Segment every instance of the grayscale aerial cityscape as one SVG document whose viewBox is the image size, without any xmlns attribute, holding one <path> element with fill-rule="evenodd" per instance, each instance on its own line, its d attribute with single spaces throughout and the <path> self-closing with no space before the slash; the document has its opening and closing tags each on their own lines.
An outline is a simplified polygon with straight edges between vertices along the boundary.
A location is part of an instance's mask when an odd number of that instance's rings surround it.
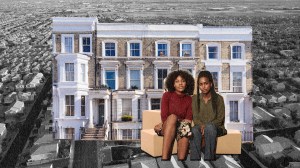
<svg viewBox="0 0 300 168">
<path fill-rule="evenodd" d="M 186 0 L 180 1 L 126 0 L 39 0 L 13 0 L 0 2 L 0 167 L 28 167 L 32 168 L 49 167 L 157 167 L 222 167 L 250 168 L 254 167 L 295 168 L 300 166 L 300 2 L 296 0 L 256 0 L 252 1 L 228 0 L 224 1 Z M 237 109 L 243 109 L 243 118 L 238 111 L 232 119 L 231 112 L 227 127 L 239 130 L 242 138 L 241 154 L 219 155 L 216 161 L 177 161 L 175 154 L 169 162 L 162 162 L 160 157 L 153 157 L 142 150 L 140 140 L 143 121 L 143 109 L 153 110 L 160 108 L 160 100 L 163 87 L 160 83 L 169 71 L 175 70 L 174 66 L 189 71 L 195 76 L 201 68 L 217 71 L 218 90 L 224 94 L 230 94 L 232 79 L 226 87 L 222 70 L 216 70 L 216 64 L 203 61 L 198 64 L 196 57 L 204 57 L 204 51 L 196 47 L 203 45 L 203 49 L 211 44 L 196 39 L 194 44 L 192 39 L 180 41 L 179 36 L 174 41 L 166 36 L 164 40 L 152 41 L 134 38 L 141 29 L 137 25 L 145 25 L 152 28 L 153 34 L 174 24 L 172 35 L 178 35 L 182 29 L 181 24 L 189 27 L 185 30 L 191 32 L 198 28 L 219 28 L 220 32 L 233 27 L 241 28 L 242 34 L 251 29 L 252 39 L 244 43 L 242 39 L 233 44 L 246 50 L 244 58 L 251 61 L 243 63 L 245 77 L 242 88 L 245 95 L 233 93 L 242 97 L 244 102 L 251 102 L 251 112 L 244 107 Z M 79 82 L 76 87 L 88 88 L 86 94 L 82 88 L 73 96 L 66 96 L 70 103 L 70 109 L 75 108 L 76 117 L 73 121 L 69 117 L 74 115 L 74 110 L 69 110 L 66 118 L 61 118 L 58 104 L 66 100 L 59 95 L 69 92 L 59 71 L 64 69 L 63 64 L 67 64 L 72 75 L 67 78 L 92 82 L 86 85 Z M 143 51 L 149 59 L 126 58 L 126 55 L 133 56 L 126 49 L 130 43 L 143 45 Z M 79 35 L 75 33 L 74 24 L 84 31 L 89 23 L 97 23 L 96 34 L 105 40 L 92 40 L 88 32 Z M 178 58 L 171 59 L 167 58 L 157 59 L 160 54 L 156 52 L 159 43 L 168 45 L 173 44 L 165 54 L 178 55 Z M 68 63 L 72 55 L 67 58 L 60 57 L 69 46 L 78 54 L 78 64 Z M 80 123 L 78 130 L 65 125 L 69 121 L 73 122 L 84 121 L 90 116 L 94 121 Z M 133 80 L 125 78 L 127 74 L 144 76 L 144 82 L 137 78 L 135 85 L 128 85 Z M 230 51 L 231 43 L 222 42 L 222 60 Z M 183 44 L 191 46 L 190 55 L 181 54 Z M 112 52 L 106 54 L 106 44 L 120 46 Z M 112 74 L 118 78 L 112 78 L 116 85 L 104 82 Z M 94 67 L 85 69 L 88 61 L 94 61 Z M 124 40 L 117 39 L 123 34 L 131 36 Z M 125 58 L 106 58 L 115 55 L 125 55 Z M 92 74 L 93 79 L 84 80 L 87 73 Z M 151 77 L 152 70 L 163 75 Z M 228 106 L 241 100 L 233 101 L 228 99 Z M 74 41 L 67 46 L 66 40 L 71 38 Z M 93 43 L 84 44 L 82 39 L 89 40 Z M 151 32 L 146 32 L 143 37 L 150 36 Z M 128 23 L 137 29 L 130 30 Z M 248 123 L 247 114 L 253 118 Z M 223 64 L 231 64 L 225 61 L 220 63 L 222 68 Z M 79 17 L 77 21 L 68 18 Z M 92 51 L 94 44 L 99 47 Z M 57 88 L 63 87 L 62 92 Z M 82 46 L 89 46 L 88 50 Z M 163 67 L 169 69 L 164 72 Z M 195 57 L 189 58 L 193 53 Z M 144 91 L 138 90 L 145 87 Z M 219 46 L 212 42 L 213 46 Z M 117 33 L 112 35 L 108 32 Z M 83 57 L 87 55 L 89 59 Z"/>
</svg>

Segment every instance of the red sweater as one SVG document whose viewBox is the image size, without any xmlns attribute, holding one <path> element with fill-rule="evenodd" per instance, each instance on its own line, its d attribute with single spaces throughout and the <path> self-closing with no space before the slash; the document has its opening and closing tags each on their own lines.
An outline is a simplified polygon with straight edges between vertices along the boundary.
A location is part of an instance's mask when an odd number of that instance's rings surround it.
<svg viewBox="0 0 300 168">
<path fill-rule="evenodd" d="M 173 92 L 165 92 L 162 97 L 161 104 L 161 118 L 162 122 L 165 122 L 167 118 L 170 114 L 175 114 L 178 118 L 180 120 L 186 119 L 191 120 L 193 115 L 192 112 L 192 108 L 191 106 L 192 100 L 191 96 L 183 94 L 184 95 L 178 95 L 177 93 Z"/>
</svg>

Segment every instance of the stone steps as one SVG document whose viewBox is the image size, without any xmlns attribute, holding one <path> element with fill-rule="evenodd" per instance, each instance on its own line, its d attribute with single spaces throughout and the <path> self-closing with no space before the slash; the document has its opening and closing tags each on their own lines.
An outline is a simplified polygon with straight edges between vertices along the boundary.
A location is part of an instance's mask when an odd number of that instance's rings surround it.
<svg viewBox="0 0 300 168">
<path fill-rule="evenodd" d="M 97 140 L 104 139 L 105 135 L 105 129 L 103 128 L 87 128 L 85 131 L 85 132 L 81 139 L 84 140 Z"/>
</svg>

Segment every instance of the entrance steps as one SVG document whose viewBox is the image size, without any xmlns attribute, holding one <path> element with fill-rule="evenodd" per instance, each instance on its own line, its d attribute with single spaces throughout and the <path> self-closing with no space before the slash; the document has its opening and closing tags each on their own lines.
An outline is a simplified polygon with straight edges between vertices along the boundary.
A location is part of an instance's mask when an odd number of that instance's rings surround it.
<svg viewBox="0 0 300 168">
<path fill-rule="evenodd" d="M 86 129 L 83 135 L 82 136 L 81 140 L 104 140 L 105 134 L 105 129 L 103 128 L 86 128 Z"/>
</svg>

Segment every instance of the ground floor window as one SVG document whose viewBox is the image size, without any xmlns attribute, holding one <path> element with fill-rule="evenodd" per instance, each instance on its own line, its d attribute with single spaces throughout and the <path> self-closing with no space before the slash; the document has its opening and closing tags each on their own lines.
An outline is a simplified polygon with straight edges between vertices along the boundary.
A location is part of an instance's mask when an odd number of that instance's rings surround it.
<svg viewBox="0 0 300 168">
<path fill-rule="evenodd" d="M 156 99 L 151 99 L 151 110 L 156 110 L 160 109 L 160 99 L 158 98 Z"/>
<path fill-rule="evenodd" d="M 73 128 L 65 128 L 65 139 L 74 139 L 75 129 Z"/>
<path fill-rule="evenodd" d="M 132 139 L 132 130 L 130 129 L 123 129 L 122 132 L 122 138 L 123 140 L 127 140 Z"/>
</svg>

